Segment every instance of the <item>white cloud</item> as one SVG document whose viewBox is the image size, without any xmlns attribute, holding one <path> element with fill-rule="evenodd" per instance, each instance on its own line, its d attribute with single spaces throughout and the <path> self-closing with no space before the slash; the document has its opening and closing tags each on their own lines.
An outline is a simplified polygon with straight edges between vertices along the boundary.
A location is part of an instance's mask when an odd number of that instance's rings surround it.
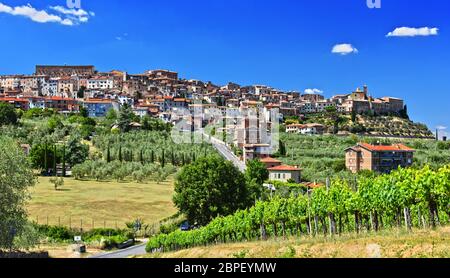
<svg viewBox="0 0 450 278">
<path fill-rule="evenodd" d="M 313 89 L 305 89 L 304 93 L 307 94 L 322 94 L 323 92 L 324 91 L 315 88 Z"/>
<path fill-rule="evenodd" d="M 52 6 L 49 8 L 57 12 L 66 16 L 74 23 L 78 24 L 83 23 L 87 23 L 89 20 L 89 18 L 95 16 L 95 12 L 86 11 L 82 9 L 68 9 L 62 6 Z"/>
<path fill-rule="evenodd" d="M 406 37 L 425 36 L 434 36 L 438 35 L 439 29 L 437 28 L 422 27 L 422 28 L 401 27 L 400 27 L 398 28 L 397 28 L 393 31 L 388 33 L 386 37 Z"/>
<path fill-rule="evenodd" d="M 37 10 L 30 5 L 30 4 L 22 6 L 12 7 L 6 5 L 0 2 L 0 12 L 5 13 L 16 16 L 23 16 L 28 18 L 35 22 L 42 23 L 47 23 L 51 22 L 58 23 L 62 24 L 63 20 L 61 17 L 56 15 L 47 13 L 45 10 Z"/>
<path fill-rule="evenodd" d="M 71 26 L 82 23 L 88 22 L 89 17 L 90 13 L 85 11 L 81 9 L 76 10 L 74 9 L 66 9 L 63 7 L 58 6 L 50 8 L 61 15 L 49 13 L 45 10 L 38 10 L 30 4 L 25 5 L 21 6 L 12 7 L 4 4 L 0 2 L 0 13 L 6 13 L 15 16 L 22 16 L 30 19 L 35 22 L 42 23 L 57 23 L 62 25 Z"/>
<path fill-rule="evenodd" d="M 346 55 L 353 53 L 355 54 L 358 53 L 358 49 L 357 49 L 351 44 L 338 44 L 333 47 L 332 52 L 333 53 L 335 54 Z"/>
<path fill-rule="evenodd" d="M 445 126 L 440 125 L 440 126 L 435 127 L 439 130 L 445 130 L 448 128 Z"/>
</svg>

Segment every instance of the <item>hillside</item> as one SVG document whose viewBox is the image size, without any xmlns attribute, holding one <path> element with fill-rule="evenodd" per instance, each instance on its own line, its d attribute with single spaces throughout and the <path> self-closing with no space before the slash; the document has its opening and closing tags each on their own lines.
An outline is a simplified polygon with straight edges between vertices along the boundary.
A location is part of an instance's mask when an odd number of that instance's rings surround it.
<svg viewBox="0 0 450 278">
<path fill-rule="evenodd" d="M 396 230 L 387 231 L 377 234 L 368 234 L 358 236 L 351 234 L 336 238 L 325 237 L 311 238 L 307 237 L 299 239 L 274 239 L 262 242 L 259 241 L 217 245 L 205 247 L 199 247 L 176 252 L 149 254 L 144 257 L 181 258 L 450 258 L 450 227 L 443 227 L 436 230 L 414 230 L 414 234 Z"/>
<path fill-rule="evenodd" d="M 396 143 L 402 143 L 417 150 L 414 163 L 417 167 L 428 163 L 434 166 L 444 165 L 450 163 L 450 143 L 438 142 L 434 140 L 418 139 L 387 139 L 371 138 L 353 135 L 351 136 L 337 136 L 333 135 L 315 136 L 282 133 L 280 138 L 286 146 L 287 154 L 278 158 L 288 165 L 300 165 L 303 170 L 302 176 L 305 181 L 319 181 L 324 182 L 326 177 L 340 175 L 346 176 L 350 175 L 345 168 L 345 150 L 359 142 L 377 143 L 377 140 L 387 144 Z"/>
<path fill-rule="evenodd" d="M 381 116 L 361 115 L 357 115 L 355 122 L 352 121 L 352 117 L 349 115 L 341 115 L 341 122 L 339 125 L 339 134 L 355 134 L 386 137 L 402 137 L 425 138 L 434 138 L 434 134 L 430 131 L 426 125 L 420 123 L 416 123 L 410 120 L 396 116 Z M 326 132 L 333 133 L 333 123 L 325 114 L 310 114 L 312 115 L 307 115 L 299 122 L 304 123 L 319 123 L 324 125 L 327 127 Z"/>
</svg>

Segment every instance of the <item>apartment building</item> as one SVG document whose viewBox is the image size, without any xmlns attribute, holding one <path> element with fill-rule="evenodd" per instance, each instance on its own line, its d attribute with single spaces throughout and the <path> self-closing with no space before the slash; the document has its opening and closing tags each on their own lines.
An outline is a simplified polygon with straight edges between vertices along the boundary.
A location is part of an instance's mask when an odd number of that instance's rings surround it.
<svg viewBox="0 0 450 278">
<path fill-rule="evenodd" d="M 104 90 L 109 89 L 113 89 L 114 87 L 114 79 L 113 77 L 109 77 L 97 76 L 99 77 L 94 77 L 87 80 L 87 89 L 92 90 L 90 89 Z"/>
<path fill-rule="evenodd" d="M 107 112 L 111 109 L 119 110 L 119 104 L 116 102 L 111 100 L 99 99 L 88 99 L 82 102 L 82 103 L 84 107 L 88 110 L 89 116 L 90 117 L 102 117 L 106 116 Z"/>
<path fill-rule="evenodd" d="M 324 125 L 312 123 L 313 124 L 295 124 L 286 126 L 286 132 L 289 133 L 299 134 L 306 135 L 319 135 L 323 134 L 325 130 L 325 126 Z"/>
<path fill-rule="evenodd" d="M 27 99 L 11 97 L 0 97 L 0 103 L 6 103 L 12 105 L 13 107 L 17 109 L 28 110 L 29 108 L 29 102 Z"/>
<path fill-rule="evenodd" d="M 413 158 L 415 150 L 401 144 L 387 146 L 377 145 L 373 145 L 365 143 L 359 143 L 359 144 L 346 150 L 346 165 L 347 169 L 354 173 L 356 173 L 362 170 L 368 170 L 383 173 L 388 173 L 400 167 L 408 167 L 413 165 Z"/>
</svg>

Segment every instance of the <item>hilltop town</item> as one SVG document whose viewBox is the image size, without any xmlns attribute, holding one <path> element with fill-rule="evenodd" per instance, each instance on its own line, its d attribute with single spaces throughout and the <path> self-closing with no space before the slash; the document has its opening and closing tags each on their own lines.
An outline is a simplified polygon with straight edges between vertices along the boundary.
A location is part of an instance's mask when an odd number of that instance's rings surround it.
<svg viewBox="0 0 450 278">
<path fill-rule="evenodd" d="M 174 108 L 191 108 L 195 101 L 200 101 L 205 104 L 213 104 L 219 107 L 239 107 L 246 104 L 258 103 L 267 108 L 278 108 L 284 118 L 297 117 L 325 112 L 329 107 L 335 107 L 339 113 L 350 115 L 354 113 L 361 115 L 372 113 L 376 115 L 388 115 L 403 116 L 407 114 L 404 100 L 393 97 L 385 97 L 377 98 L 370 96 L 367 85 L 347 94 L 336 95 L 328 99 L 320 94 L 303 94 L 299 92 L 286 92 L 264 85 L 242 86 L 231 82 L 223 86 L 197 80 L 180 79 L 178 73 L 166 70 L 150 70 L 140 74 L 129 74 L 123 71 L 97 72 L 94 66 L 43 66 L 37 65 L 34 75 L 10 75 L 0 76 L 0 102 L 7 102 L 17 107 L 25 110 L 35 108 L 51 108 L 63 113 L 77 112 L 82 105 L 87 108 L 91 117 L 104 117 L 109 109 L 118 107 L 126 103 L 132 106 L 135 113 L 140 116 L 149 115 L 170 121 L 169 113 Z"/>
</svg>

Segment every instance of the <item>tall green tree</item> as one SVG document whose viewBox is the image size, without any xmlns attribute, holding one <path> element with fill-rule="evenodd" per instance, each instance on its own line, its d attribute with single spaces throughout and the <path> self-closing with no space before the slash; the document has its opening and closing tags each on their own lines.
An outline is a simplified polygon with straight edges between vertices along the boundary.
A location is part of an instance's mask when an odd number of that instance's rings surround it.
<svg viewBox="0 0 450 278">
<path fill-rule="evenodd" d="M 15 249 L 15 239 L 26 231 L 27 221 L 27 216 L 25 204 L 29 196 L 27 190 L 35 184 L 35 178 L 30 164 L 23 152 L 14 140 L 0 135 L 0 249 Z"/>
<path fill-rule="evenodd" d="M 119 113 L 118 121 L 118 125 L 121 131 L 123 132 L 127 132 L 131 130 L 130 124 L 135 120 L 136 116 L 133 112 L 132 108 L 128 104 L 124 104 L 121 109 Z"/>
<path fill-rule="evenodd" d="M 263 191 L 263 185 L 265 181 L 269 179 L 269 172 L 266 167 L 266 165 L 259 160 L 255 159 L 248 162 L 245 174 L 246 181 L 250 191 L 250 197 L 252 200 L 259 199 Z"/>
<path fill-rule="evenodd" d="M 161 163 L 161 167 L 164 168 L 165 166 L 165 151 L 163 148 L 160 162 Z"/>
<path fill-rule="evenodd" d="M 89 146 L 86 145 L 81 142 L 81 137 L 77 135 L 72 135 L 69 139 L 66 146 L 66 152 L 67 156 L 66 159 L 67 163 L 69 163 L 71 167 L 75 165 L 83 163 L 88 158 L 89 154 Z"/>
<path fill-rule="evenodd" d="M 63 144 L 62 151 L 62 177 L 66 177 L 66 148 Z"/>
<path fill-rule="evenodd" d="M 9 104 L 5 103 L 0 103 L 0 126 L 13 124 L 13 125 L 17 123 L 18 120 L 17 115 L 13 106 Z"/>
<path fill-rule="evenodd" d="M 144 160 L 143 149 L 141 149 L 140 152 L 139 156 L 139 160 L 142 165 L 144 165 Z"/>
<path fill-rule="evenodd" d="M 181 212 L 186 215 L 188 219 L 192 224 L 197 223 L 201 225 L 205 225 L 219 215 L 224 216 L 234 213 L 236 210 L 245 208 L 252 204 L 249 200 L 249 191 L 246 184 L 244 175 L 231 163 L 217 156 L 208 156 L 210 157 L 200 158 L 193 163 L 184 167 L 178 176 L 175 185 L 175 194 L 173 198 L 174 202 Z"/>
<path fill-rule="evenodd" d="M 106 154 L 107 159 L 107 163 L 110 163 L 111 161 L 111 156 L 110 147 L 108 144 L 107 152 L 107 156 Z"/>
<path fill-rule="evenodd" d="M 53 175 L 56 176 L 57 176 L 57 162 L 56 155 L 53 160 Z M 53 153 L 55 154 L 57 153 L 57 149 L 55 144 L 53 147 Z"/>
<path fill-rule="evenodd" d="M 118 158 L 121 163 L 123 161 L 122 152 L 122 146 L 119 146 L 119 151 Z"/>
</svg>

